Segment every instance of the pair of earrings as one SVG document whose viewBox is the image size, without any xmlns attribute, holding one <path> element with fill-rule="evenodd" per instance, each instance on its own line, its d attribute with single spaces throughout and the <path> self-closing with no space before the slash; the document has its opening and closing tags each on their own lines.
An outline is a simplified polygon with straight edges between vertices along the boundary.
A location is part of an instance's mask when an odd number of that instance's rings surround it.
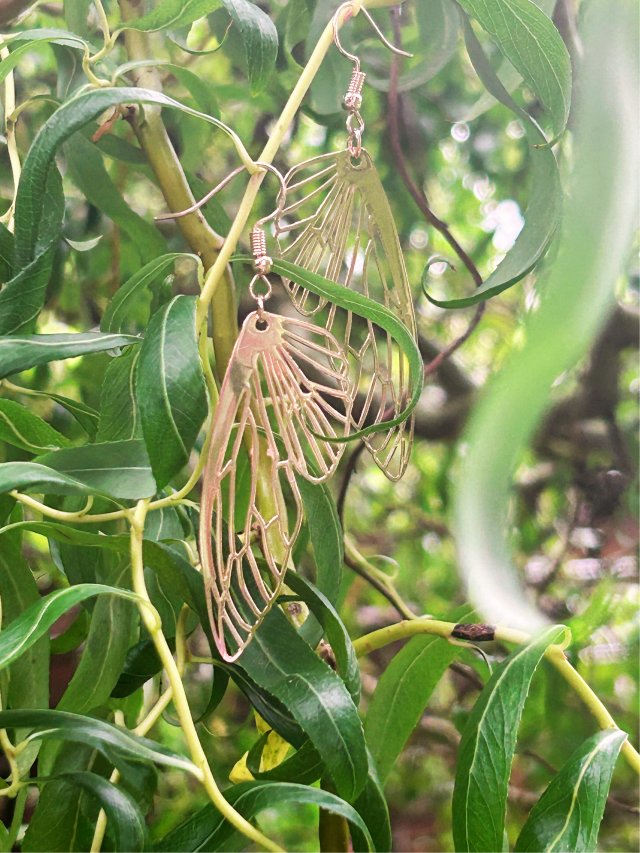
<svg viewBox="0 0 640 853">
<path fill-rule="evenodd" d="M 400 479 L 406 467 L 412 443 L 413 417 L 384 429 L 383 423 L 397 420 L 411 394 L 409 371 L 402 352 L 392 338 L 373 322 L 316 295 L 291 278 L 282 281 L 299 316 L 280 316 L 264 309 L 272 290 L 264 224 L 271 220 L 280 258 L 376 301 L 394 313 L 415 338 L 416 326 L 412 298 L 398 235 L 384 190 L 369 154 L 362 145 L 364 122 L 360 113 L 365 77 L 358 58 L 344 49 L 339 40 L 337 22 L 342 6 L 334 19 L 334 41 L 339 51 L 355 64 L 344 102 L 348 135 L 346 150 L 317 156 L 293 167 L 283 178 L 272 166 L 264 166 L 279 177 L 280 185 L 276 211 L 255 225 L 250 235 L 255 274 L 249 289 L 257 305 L 243 323 L 221 389 L 204 474 L 199 543 L 213 634 L 222 658 L 232 662 L 242 653 L 279 594 L 303 520 L 303 505 L 297 477 L 321 483 L 334 474 L 350 434 L 372 423 L 380 425 L 380 431 L 362 437 L 376 463 L 391 480 Z M 401 53 L 386 40 L 367 11 L 362 9 L 384 43 L 394 52 Z M 199 207 L 234 176 L 234 172 L 200 202 Z"/>
</svg>

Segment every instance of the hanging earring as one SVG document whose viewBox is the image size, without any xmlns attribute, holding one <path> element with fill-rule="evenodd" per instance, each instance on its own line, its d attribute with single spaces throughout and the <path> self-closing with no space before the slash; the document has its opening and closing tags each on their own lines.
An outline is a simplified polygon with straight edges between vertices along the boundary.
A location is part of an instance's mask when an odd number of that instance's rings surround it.
<svg viewBox="0 0 640 853">
<path fill-rule="evenodd" d="M 282 258 L 380 302 L 399 318 L 416 339 L 416 324 L 413 302 L 402 252 L 392 213 L 381 182 L 370 155 L 361 144 L 365 124 L 360 112 L 365 75 L 361 70 L 359 58 L 345 50 L 339 39 L 338 20 L 341 11 L 352 4 L 347 2 L 339 8 L 333 20 L 334 41 L 338 51 L 353 63 L 352 76 L 342 104 L 348 114 L 346 124 L 348 134 L 346 150 L 316 156 L 293 167 L 285 176 L 275 223 L 275 232 Z M 294 281 L 285 279 L 284 283 L 297 310 L 340 338 L 349 357 L 352 389 L 359 401 L 353 415 L 354 431 L 370 423 L 380 423 L 399 416 L 411 396 L 410 377 L 406 360 L 390 335 L 386 335 L 372 323 L 347 312 L 340 317 L 345 327 L 338 332 L 336 327 L 339 322 L 336 306 L 316 296 Z M 406 469 L 411 449 L 414 423 L 413 416 L 392 428 L 364 437 L 366 445 L 378 466 L 391 480 L 398 480 Z M 365 8 L 361 8 L 383 43 L 396 54 L 412 56 L 389 43 Z"/>
<path fill-rule="evenodd" d="M 280 592 L 304 513 L 297 477 L 301 476 L 312 482 L 323 482 L 334 472 L 346 444 L 331 441 L 348 437 L 352 422 L 348 358 L 330 331 L 302 319 L 279 316 L 264 309 L 272 291 L 268 276 L 271 266 L 262 219 L 250 232 L 255 274 L 248 289 L 257 306 L 246 318 L 234 348 L 220 391 L 204 474 L 199 537 L 201 559 L 213 635 L 223 660 L 233 661 L 243 652 Z M 272 498 L 269 507 L 259 502 L 266 492 Z"/>
</svg>

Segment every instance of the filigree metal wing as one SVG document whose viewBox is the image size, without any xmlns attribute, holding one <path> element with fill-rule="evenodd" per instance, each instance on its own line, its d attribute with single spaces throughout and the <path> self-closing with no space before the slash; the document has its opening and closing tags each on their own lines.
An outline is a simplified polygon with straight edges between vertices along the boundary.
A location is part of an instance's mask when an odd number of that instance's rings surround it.
<svg viewBox="0 0 640 853">
<path fill-rule="evenodd" d="M 275 227 L 280 253 L 283 258 L 379 302 L 392 311 L 415 337 L 416 331 L 415 314 L 404 261 L 392 214 L 379 177 L 368 153 L 363 148 L 357 160 L 347 151 L 322 155 L 292 168 L 286 176 Z M 293 280 L 285 280 L 285 285 L 297 310 L 336 335 L 344 344 L 349 356 L 352 393 L 358 398 L 352 414 L 355 428 L 392 419 L 402 411 L 411 395 L 410 378 L 406 360 L 392 338 L 369 321 L 342 310 L 311 293 Z M 410 452 L 413 432 L 413 417 L 391 429 L 373 434 L 364 439 L 378 466 L 393 480 L 399 479 L 405 470 Z"/>
<path fill-rule="evenodd" d="M 347 436 L 351 425 L 347 358 L 331 333 L 302 320 L 285 318 L 265 312 L 254 312 L 247 317 L 235 346 L 220 393 L 204 476 L 200 524 L 200 550 L 212 631 L 223 659 L 233 662 L 245 648 L 280 591 L 302 521 L 303 509 L 296 474 L 318 483 L 333 473 L 345 446 L 322 439 Z M 273 495 L 283 496 L 278 503 Z"/>
</svg>

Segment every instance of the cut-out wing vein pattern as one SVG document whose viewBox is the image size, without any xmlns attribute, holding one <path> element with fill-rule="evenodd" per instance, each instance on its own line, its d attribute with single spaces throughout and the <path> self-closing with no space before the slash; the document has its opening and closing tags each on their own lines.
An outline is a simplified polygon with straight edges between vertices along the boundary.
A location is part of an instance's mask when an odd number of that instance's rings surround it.
<svg viewBox="0 0 640 853">
<path fill-rule="evenodd" d="M 234 349 L 220 393 L 204 474 L 200 526 L 200 550 L 212 631 L 222 658 L 231 662 L 241 654 L 279 594 L 302 523 L 303 509 L 296 474 L 316 483 L 327 479 L 334 471 L 346 446 L 326 439 L 348 437 L 352 422 L 347 358 L 331 332 L 303 320 L 281 317 L 265 312 L 254 312 L 246 319 Z M 240 459 L 249 461 L 240 477 Z"/>
<path fill-rule="evenodd" d="M 294 167 L 285 177 L 285 188 L 274 224 L 281 257 L 377 301 L 393 311 L 415 337 L 416 331 L 415 314 L 404 261 L 395 225 L 382 185 L 368 153 L 363 149 L 357 160 L 347 151 L 325 154 Z M 352 413 L 353 429 L 393 419 L 402 411 L 411 395 L 409 372 L 404 355 L 391 337 L 369 321 L 355 316 L 318 297 L 293 280 L 284 279 L 284 283 L 297 310 L 342 341 L 349 359 L 349 378 L 355 403 Z M 393 480 L 400 479 L 406 467 L 412 443 L 413 421 L 412 417 L 405 422 L 364 438 L 368 448 L 379 467 Z"/>
</svg>

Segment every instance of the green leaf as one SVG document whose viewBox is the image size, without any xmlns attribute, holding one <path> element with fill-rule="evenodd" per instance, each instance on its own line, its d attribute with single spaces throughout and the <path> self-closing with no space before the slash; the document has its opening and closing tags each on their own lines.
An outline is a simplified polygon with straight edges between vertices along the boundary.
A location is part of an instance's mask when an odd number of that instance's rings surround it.
<svg viewBox="0 0 640 853">
<path fill-rule="evenodd" d="M 519 724 L 532 677 L 547 648 L 562 635 L 564 629 L 555 625 L 528 645 L 514 652 L 496 668 L 470 713 L 459 746 L 452 808 L 454 844 L 457 851 L 502 851 L 508 786 Z"/>
<path fill-rule="evenodd" d="M 575 853 L 589 853 L 597 849 L 598 834 L 617 757 L 627 736 L 624 732 L 615 729 L 601 731 L 587 739 L 573 754 L 551 782 L 531 811 L 515 845 L 516 853 L 531 851 L 560 851 L 569 850 Z"/>
<path fill-rule="evenodd" d="M 503 54 L 520 74 L 547 112 L 554 136 L 558 136 L 564 131 L 569 114 L 571 95 L 571 66 L 568 53 L 560 35 L 549 17 L 531 0 L 457 0 L 463 9 L 478 21 L 495 42 Z"/>
<path fill-rule="evenodd" d="M 360 672 L 357 660 L 349 634 L 338 614 L 329 600 L 305 578 L 295 572 L 289 572 L 287 579 L 287 585 L 301 597 L 321 626 L 323 631 L 320 636 L 324 635 L 330 644 L 336 658 L 337 670 L 344 681 L 355 704 L 359 702 L 361 685 L 360 680 Z M 316 641 L 313 646 L 317 645 Z"/>
<path fill-rule="evenodd" d="M 91 597 L 102 594 L 110 594 L 135 602 L 139 597 L 131 591 L 100 584 L 78 584 L 72 587 L 58 590 L 34 602 L 9 624 L 4 627 L 0 635 L 0 669 L 7 667 L 25 653 L 41 638 L 46 636 L 49 629 L 57 620 L 72 607 Z"/>
<path fill-rule="evenodd" d="M 132 29 L 150 32 L 171 28 L 178 28 L 187 26 L 196 20 L 207 15 L 221 6 L 220 0 L 162 0 L 164 1 L 146 14 L 119 24 L 119 29 Z"/>
<path fill-rule="evenodd" d="M 125 791 L 95 773 L 79 771 L 60 774 L 57 779 L 64 782 L 68 782 L 82 789 L 98 800 L 100 807 L 104 810 L 108 820 L 108 834 L 113 837 L 115 850 L 135 853 L 144 849 L 146 833 L 146 827 L 143 816 L 132 797 Z"/>
<path fill-rule="evenodd" d="M 66 712 L 51 710 L 0 711 L 0 725 L 4 728 L 26 727 L 33 729 L 29 740 L 63 740 L 90 746 L 100 752 L 115 766 L 125 771 L 130 770 L 132 763 L 144 761 L 185 771 L 198 777 L 199 771 L 188 759 L 148 739 L 134 735 L 125 729 L 95 718 Z"/>
<path fill-rule="evenodd" d="M 471 599 L 488 621 L 508 624 L 530 631 L 542 624 L 540 614 L 530 606 L 518 580 L 507 535 L 513 473 L 550 402 L 557 379 L 580 363 L 615 304 L 615 289 L 620 273 L 626 266 L 633 239 L 637 200 L 634 188 L 638 179 L 638 136 L 627 120 L 634 107 L 638 85 L 636 53 L 630 34 L 636 31 L 638 5 L 624 0 L 613 17 L 593 7 L 586 18 L 584 79 L 580 87 L 573 144 L 575 163 L 569 179 L 568 198 L 554 261 L 539 291 L 539 307 L 526 315 L 518 343 L 507 353 L 499 371 L 488 382 L 468 424 L 463 440 L 465 454 L 458 472 L 455 499 L 455 532 L 459 558 Z"/>
<path fill-rule="evenodd" d="M 140 439 L 142 434 L 135 387 L 137 367 L 140 352 L 139 348 L 130 348 L 120 356 L 112 360 L 105 373 L 101 395 L 99 422 L 95 440 L 101 442 Z"/>
<path fill-rule="evenodd" d="M 166 250 L 165 242 L 156 227 L 137 214 L 123 197 L 106 170 L 100 152 L 92 142 L 80 133 L 75 133 L 62 148 L 71 179 L 89 202 L 120 226 L 121 232 L 126 239 L 130 240 L 134 250 L 144 263 Z"/>
<path fill-rule="evenodd" d="M 76 479 L 34 462 L 11 462 L 0 464 L 0 495 L 16 489 L 23 491 L 33 490 L 42 494 L 65 495 L 87 495 L 95 493 L 92 488 Z"/>
<path fill-rule="evenodd" d="M 73 33 L 60 30 L 44 28 L 40 29 L 28 30 L 11 34 L 6 38 L 11 49 L 9 55 L 0 62 L 0 83 L 4 80 L 9 72 L 13 70 L 19 62 L 23 55 L 41 45 L 50 44 L 57 44 L 82 50 L 89 49 L 89 43 Z M 18 46 L 13 47 L 14 43 Z"/>
<path fill-rule="evenodd" d="M 131 315 L 137 307 L 141 297 L 163 276 L 173 269 L 176 260 L 183 258 L 192 258 L 198 265 L 199 273 L 202 268 L 202 261 L 196 255 L 185 253 L 172 253 L 162 255 L 147 263 L 122 285 L 111 300 L 103 316 L 100 327 L 103 332 L 119 333 L 126 329 L 131 329 Z"/>
<path fill-rule="evenodd" d="M 198 352 L 196 332 L 196 297 L 178 295 L 154 314 L 149 324 L 141 350 L 137 375 L 136 390 L 143 434 L 152 468 L 158 487 L 162 489 L 177 472 L 185 465 L 207 412 L 207 400 L 205 384 Z"/>
<path fill-rule="evenodd" d="M 41 789 L 35 809 L 27 827 L 22 847 L 24 853 L 41 853 L 45 851 L 52 853 L 65 853 L 89 850 L 92 842 L 97 816 L 99 810 L 97 804 L 88 797 L 84 790 L 65 782 L 56 780 L 49 782 Z M 91 770 L 97 756 L 95 751 L 89 746 L 77 743 L 73 749 L 57 751 L 50 775 L 55 775 L 70 772 Z"/>
<path fill-rule="evenodd" d="M 0 223 L 0 283 L 3 283 L 10 279 L 13 271 L 14 239 L 13 235 L 3 223 Z"/>
<path fill-rule="evenodd" d="M 60 405 L 71 414 L 89 436 L 94 439 L 97 430 L 99 418 L 98 412 L 81 402 L 50 392 L 33 389 L 25 389 L 25 395 L 29 397 L 34 396 L 45 397 L 52 400 Z M 11 390 L 15 393 L 19 393 L 17 387 Z"/>
<path fill-rule="evenodd" d="M 224 5 L 241 37 L 244 48 L 252 96 L 265 89 L 274 68 L 278 50 L 278 35 L 274 24 L 266 13 L 250 0 L 223 0 Z"/>
<path fill-rule="evenodd" d="M 522 77 L 506 58 L 504 59 L 496 73 L 504 89 L 511 95 L 522 83 Z M 469 122 L 477 118 L 495 105 L 498 99 L 489 92 L 485 92 L 477 99 L 473 105 L 464 110 L 459 120 Z M 532 0 L 549 18 L 551 18 L 556 4 L 556 0 Z"/>
<path fill-rule="evenodd" d="M 90 627 L 80 660 L 71 680 L 57 706 L 59 711 L 71 711 L 82 714 L 90 712 L 107 702 L 123 668 L 132 637 L 133 628 L 136 621 L 136 612 L 130 601 L 117 596 L 100 596 L 92 612 Z"/>
<path fill-rule="evenodd" d="M 373 840 L 375 850 L 379 853 L 387 853 L 392 850 L 392 838 L 388 807 L 381 784 L 376 771 L 371 755 L 369 755 L 369 772 L 367 782 L 362 792 L 354 802 L 354 806 L 365 822 Z"/>
<path fill-rule="evenodd" d="M 38 604 L 40 597 L 35 580 L 28 565 L 22 555 L 22 537 L 20 531 L 14 529 L 4 535 L 0 549 L 0 596 L 2 603 L 2 630 L 0 637 L 4 638 L 8 626 L 30 607 Z M 45 633 L 38 641 L 31 645 L 21 658 L 14 661 L 9 670 L 9 684 L 8 691 L 3 693 L 3 701 L 10 708 L 28 708 L 49 707 L 49 638 Z"/>
<path fill-rule="evenodd" d="M 31 332 L 42 307 L 53 268 L 62 227 L 64 212 L 64 199 L 61 177 L 54 165 L 43 175 L 38 191 L 41 203 L 38 212 L 38 219 L 32 226 L 33 244 L 28 255 L 18 256 L 18 240 L 15 241 L 14 264 L 14 275 L 4 286 L 0 292 L 0 335 L 8 335 L 18 332 Z M 18 185 L 19 198 L 22 184 Z"/>
<path fill-rule="evenodd" d="M 145 443 L 136 439 L 128 441 L 116 441 L 92 444 L 52 452 L 36 458 L 35 462 L 76 479 L 98 493 L 108 495 L 114 498 L 135 500 L 153 495 L 157 490 L 145 449 Z"/>
<path fill-rule="evenodd" d="M 128 335 L 105 334 L 89 332 L 76 334 L 26 335 L 12 335 L 0 337 L 0 378 L 49 362 L 107 350 L 140 342 L 139 338 Z"/>
<path fill-rule="evenodd" d="M 125 75 L 131 71 L 143 68 L 158 67 L 165 69 L 181 83 L 192 96 L 198 108 L 219 118 L 219 105 L 210 85 L 189 69 L 171 62 L 159 59 L 148 59 L 128 62 L 120 66 L 113 76 L 114 80 Z"/>
<path fill-rule="evenodd" d="M 369 832 L 364 822 L 355 809 L 338 797 L 326 791 L 297 784 L 288 783 L 255 781 L 232 786 L 225 791 L 225 797 L 246 819 L 251 819 L 264 809 L 272 809 L 283 804 L 299 805 L 309 803 L 346 818 L 350 824 L 355 852 L 374 849 Z M 154 849 L 162 851 L 218 850 L 234 838 L 240 841 L 234 829 L 212 805 L 207 805 L 188 820 L 166 835 Z"/>
<path fill-rule="evenodd" d="M 41 418 L 19 403 L 4 399 L 0 399 L 0 440 L 29 452 L 36 453 L 57 448 L 71 446 L 70 440 L 60 433 Z"/>
<path fill-rule="evenodd" d="M 315 586 L 335 605 L 341 585 L 344 557 L 344 547 L 343 534 L 335 503 L 326 483 L 312 483 L 301 477 L 297 480 L 301 495 L 316 567 L 316 575 Z"/>
<path fill-rule="evenodd" d="M 557 164 L 551 148 L 544 146 L 545 138 L 530 116 L 516 104 L 504 88 L 492 68 L 468 21 L 464 21 L 464 29 L 467 48 L 473 65 L 483 83 L 494 96 L 524 121 L 526 134 L 530 147 L 531 170 L 530 177 L 531 194 L 524 216 L 524 225 L 513 246 L 484 283 L 468 296 L 454 299 L 437 299 L 426 290 L 425 285 L 429 264 L 423 275 L 423 288 L 429 301 L 441 307 L 452 308 L 468 307 L 495 296 L 518 282 L 533 269 L 544 255 L 559 226 L 562 212 L 562 191 Z"/>
<path fill-rule="evenodd" d="M 459 654 L 459 648 L 438 637 L 423 635 L 414 637 L 396 654 L 381 676 L 369 704 L 364 725 L 365 736 L 381 781 L 384 785 L 409 737 L 421 718 L 435 688 L 449 666 Z"/>
<path fill-rule="evenodd" d="M 280 610 L 275 608 L 268 614 L 253 640 L 243 653 L 238 664 L 254 682 L 274 696 L 287 708 L 310 739 L 323 761 L 339 795 L 349 801 L 355 799 L 364 787 L 367 777 L 367 757 L 362 726 L 355 706 L 342 681 L 333 670 L 318 657 L 297 633 Z"/>
<path fill-rule="evenodd" d="M 408 361 L 412 396 L 405 409 L 396 418 L 368 426 L 364 429 L 351 433 L 347 439 L 334 439 L 337 443 L 354 440 L 381 431 L 385 431 L 407 419 L 420 399 L 423 383 L 423 360 L 416 343 L 408 329 L 400 322 L 390 310 L 369 298 L 287 261 L 274 259 L 272 265 L 273 271 L 298 283 L 312 292 L 343 308 L 371 321 L 389 334 L 395 341 Z M 235 256 L 232 260 L 252 262 L 251 258 L 244 256 Z"/>
<path fill-rule="evenodd" d="M 84 38 L 88 38 L 89 34 L 88 16 L 91 5 L 91 0 L 64 0 L 63 5 L 65 21 L 70 31 L 79 35 Z"/>
</svg>

